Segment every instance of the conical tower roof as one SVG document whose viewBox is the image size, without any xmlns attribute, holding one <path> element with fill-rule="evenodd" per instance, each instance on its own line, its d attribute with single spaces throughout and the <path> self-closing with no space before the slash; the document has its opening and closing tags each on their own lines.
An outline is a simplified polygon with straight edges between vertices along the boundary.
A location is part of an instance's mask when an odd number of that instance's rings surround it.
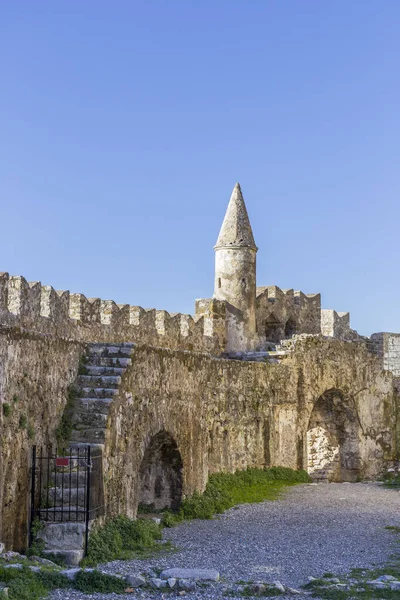
<svg viewBox="0 0 400 600">
<path fill-rule="evenodd" d="M 222 247 L 249 247 L 257 250 L 245 203 L 243 197 L 239 183 L 236 183 L 232 193 L 224 219 L 215 248 Z"/>
</svg>

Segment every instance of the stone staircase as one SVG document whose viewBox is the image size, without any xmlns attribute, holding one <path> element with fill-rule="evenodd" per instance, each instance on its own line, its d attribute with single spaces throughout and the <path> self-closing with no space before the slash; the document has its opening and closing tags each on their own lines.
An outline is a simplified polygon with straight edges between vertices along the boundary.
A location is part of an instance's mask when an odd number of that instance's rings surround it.
<svg viewBox="0 0 400 600">
<path fill-rule="evenodd" d="M 125 370 L 132 363 L 133 343 L 110 344 L 110 343 L 89 344 L 81 365 L 79 374 L 74 385 L 75 396 L 70 416 L 73 428 L 67 454 L 59 457 L 69 464 L 57 465 L 56 460 L 50 465 L 51 474 L 48 478 L 48 483 L 43 500 L 45 507 L 39 509 L 38 516 L 46 526 L 37 534 L 45 543 L 45 553 L 61 557 L 67 565 L 76 566 L 83 559 L 86 536 L 86 507 L 87 503 L 88 447 L 91 452 L 90 468 L 93 480 L 101 476 L 101 462 L 109 409 L 114 397 L 117 393 Z"/>
<path fill-rule="evenodd" d="M 132 361 L 131 357 L 134 347 L 134 343 L 122 343 L 120 344 L 90 344 L 84 365 L 80 370 L 85 372 L 79 375 L 74 386 L 77 393 L 72 418 L 73 430 L 71 442 L 86 443 L 104 443 L 106 426 L 110 404 L 117 393 L 123 374 Z"/>
</svg>

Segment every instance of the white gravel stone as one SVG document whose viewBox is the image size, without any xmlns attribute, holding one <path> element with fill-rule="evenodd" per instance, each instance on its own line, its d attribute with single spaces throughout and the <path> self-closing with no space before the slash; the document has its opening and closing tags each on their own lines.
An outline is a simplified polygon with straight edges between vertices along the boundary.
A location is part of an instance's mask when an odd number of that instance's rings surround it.
<svg viewBox="0 0 400 600">
<path fill-rule="evenodd" d="M 389 586 L 391 590 L 400 590 L 400 581 L 394 581 L 390 583 Z"/>
<path fill-rule="evenodd" d="M 192 579 L 179 579 L 178 586 L 179 584 L 179 588 L 185 591 L 194 591 L 196 588 L 196 582 Z"/>
<path fill-rule="evenodd" d="M 126 582 L 128 583 L 130 587 L 135 588 L 140 587 L 146 584 L 146 579 L 140 575 L 138 575 L 132 574 L 134 575 L 129 575 L 125 577 Z"/>
<path fill-rule="evenodd" d="M 397 549 L 396 536 L 384 527 L 397 522 L 400 511 L 400 494 L 371 482 L 347 484 L 345 494 L 343 484 L 335 484 L 301 485 L 290 488 L 276 501 L 250 505 L 242 505 L 225 513 L 217 519 L 188 521 L 170 529 L 163 529 L 163 537 L 179 549 L 173 553 L 162 553 L 149 559 L 137 559 L 125 561 L 114 561 L 102 566 L 103 570 L 112 575 L 117 574 L 147 573 L 154 569 L 153 579 L 159 577 L 156 573 L 174 566 L 185 568 L 195 565 L 204 569 L 217 569 L 224 581 L 209 582 L 206 588 L 198 586 L 195 592 L 187 592 L 188 598 L 195 600 L 223 600 L 225 590 L 239 590 L 238 580 L 242 580 L 250 586 L 257 581 L 270 582 L 279 579 L 288 591 L 279 597 L 285 600 L 297 598 L 309 598 L 313 592 L 308 590 L 294 596 L 287 588 L 301 588 L 310 574 L 319 579 L 328 571 L 340 577 L 354 568 L 369 569 L 386 562 Z M 133 594 L 84 594 L 76 590 L 58 590 L 51 593 L 48 600 L 132 600 Z M 144 588 L 134 596 L 146 600 L 155 600 L 155 591 Z M 339 501 L 346 494 L 347 502 Z"/>
<path fill-rule="evenodd" d="M 376 578 L 376 581 L 387 582 L 396 581 L 396 579 L 394 576 L 388 575 L 385 574 L 385 575 L 380 576 Z"/>
<path fill-rule="evenodd" d="M 273 586 L 278 590 L 282 592 L 285 592 L 285 588 L 280 581 L 273 581 Z"/>
<path fill-rule="evenodd" d="M 167 583 L 166 581 L 158 578 L 155 578 L 150 580 L 150 585 L 155 589 L 161 589 L 166 587 Z"/>
<path fill-rule="evenodd" d="M 41 570 L 42 569 L 38 566 L 28 566 L 29 570 L 35 573 L 39 573 Z"/>
<path fill-rule="evenodd" d="M 214 569 L 180 568 L 171 568 L 165 570 L 161 572 L 160 577 L 163 579 L 173 578 L 180 579 L 188 579 L 204 581 L 219 581 L 219 572 Z"/>
<path fill-rule="evenodd" d="M 177 580 L 176 578 L 168 578 L 167 582 L 169 587 L 172 588 L 174 588 L 176 586 Z"/>
</svg>

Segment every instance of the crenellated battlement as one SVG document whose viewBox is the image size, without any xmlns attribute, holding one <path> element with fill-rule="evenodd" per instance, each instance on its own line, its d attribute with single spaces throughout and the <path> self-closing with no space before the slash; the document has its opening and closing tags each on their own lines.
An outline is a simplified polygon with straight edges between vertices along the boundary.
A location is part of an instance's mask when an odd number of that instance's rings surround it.
<svg viewBox="0 0 400 600">
<path fill-rule="evenodd" d="M 256 313 L 259 342 L 261 346 L 267 342 L 278 342 L 297 333 L 320 334 L 321 294 L 308 294 L 292 289 L 282 289 L 276 286 L 257 287 Z"/>
<path fill-rule="evenodd" d="M 175 313 L 171 314 L 164 310 L 148 309 L 96 298 L 88 298 L 82 294 L 56 290 L 52 287 L 38 282 L 29 282 L 23 277 L 0 273 L 0 326 L 19 327 L 87 342 L 114 342 L 135 341 L 163 347 L 203 351 L 218 354 L 224 350 L 225 338 L 225 307 L 223 302 L 213 300 L 201 314 L 194 317 L 187 314 Z"/>
<path fill-rule="evenodd" d="M 363 338 L 354 330 L 350 326 L 350 312 L 340 312 L 330 309 L 323 309 L 321 312 L 321 334 L 328 337 L 332 337 L 349 341 L 361 340 Z"/>
</svg>

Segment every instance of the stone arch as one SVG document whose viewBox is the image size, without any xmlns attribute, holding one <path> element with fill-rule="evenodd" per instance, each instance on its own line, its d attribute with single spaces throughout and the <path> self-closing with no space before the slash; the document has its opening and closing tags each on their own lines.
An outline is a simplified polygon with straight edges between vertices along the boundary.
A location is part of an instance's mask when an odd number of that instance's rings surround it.
<svg viewBox="0 0 400 600">
<path fill-rule="evenodd" d="M 297 332 L 297 324 L 295 320 L 291 317 L 286 321 L 284 333 L 285 338 L 289 338 L 296 334 Z"/>
<path fill-rule="evenodd" d="M 307 469 L 312 478 L 317 481 L 357 481 L 361 475 L 361 464 L 359 443 L 360 437 L 360 426 L 356 410 L 341 391 L 333 389 L 327 391 L 319 397 L 312 410 L 307 429 Z"/>
<path fill-rule="evenodd" d="M 283 337 L 284 331 L 284 326 L 282 322 L 278 319 L 274 313 L 272 313 L 265 319 L 265 336 L 266 340 L 275 343 L 279 343 Z"/>
<path fill-rule="evenodd" d="M 182 497 L 182 479 L 183 465 L 182 458 L 175 440 L 167 431 L 161 430 L 151 438 L 144 453 L 139 472 L 139 505 L 146 505 L 157 510 L 168 508 L 175 509 L 179 507 Z"/>
</svg>

